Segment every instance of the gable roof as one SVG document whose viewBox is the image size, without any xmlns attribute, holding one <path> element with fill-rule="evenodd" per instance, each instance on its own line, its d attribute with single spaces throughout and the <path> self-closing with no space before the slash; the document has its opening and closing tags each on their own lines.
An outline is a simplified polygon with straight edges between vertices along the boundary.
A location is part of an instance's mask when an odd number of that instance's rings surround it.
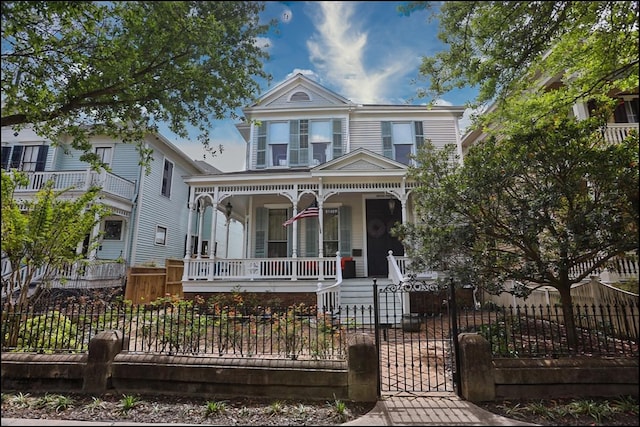
<svg viewBox="0 0 640 427">
<path fill-rule="evenodd" d="M 311 102 L 313 106 L 328 106 L 332 107 L 349 106 L 354 105 L 350 100 L 321 85 L 302 74 L 298 73 L 277 85 L 262 95 L 256 102 L 245 108 L 246 111 L 263 108 L 267 107 L 271 109 L 277 105 L 285 108 L 289 108 Z"/>
<path fill-rule="evenodd" d="M 313 172 L 321 172 L 338 171 L 342 172 L 349 171 L 395 171 L 405 173 L 407 168 L 405 164 L 400 163 L 376 153 L 364 148 L 358 148 L 353 151 L 310 169 Z"/>
</svg>

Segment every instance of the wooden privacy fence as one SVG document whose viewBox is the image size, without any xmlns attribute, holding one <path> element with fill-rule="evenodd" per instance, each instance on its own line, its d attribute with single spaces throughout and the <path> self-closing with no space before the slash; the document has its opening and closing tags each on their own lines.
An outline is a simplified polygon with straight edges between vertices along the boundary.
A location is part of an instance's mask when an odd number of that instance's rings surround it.
<svg viewBox="0 0 640 427">
<path fill-rule="evenodd" d="M 127 282 L 125 292 L 125 299 L 130 300 L 135 304 L 147 304 L 161 297 L 168 295 L 183 297 L 182 283 L 181 279 L 183 271 L 183 264 L 182 260 L 170 259 L 165 260 L 165 267 L 153 267 L 135 266 L 130 268 L 127 277 Z"/>
</svg>

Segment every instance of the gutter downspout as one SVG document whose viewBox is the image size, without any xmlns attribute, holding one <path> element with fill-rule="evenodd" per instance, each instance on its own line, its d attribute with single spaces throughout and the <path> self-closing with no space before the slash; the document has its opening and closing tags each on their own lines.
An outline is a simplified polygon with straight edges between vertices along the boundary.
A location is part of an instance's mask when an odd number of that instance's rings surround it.
<svg viewBox="0 0 640 427">
<path fill-rule="evenodd" d="M 140 166 L 139 183 L 137 192 L 135 198 L 137 202 L 135 209 L 135 217 L 134 224 L 131 231 L 132 234 L 131 239 L 131 251 L 129 261 L 129 265 L 131 266 L 135 265 L 137 246 L 139 231 L 140 217 L 140 213 L 142 206 L 142 199 L 140 196 L 143 192 L 145 180 L 144 166 Z M 145 144 L 145 148 L 148 148 L 148 144 Z"/>
</svg>

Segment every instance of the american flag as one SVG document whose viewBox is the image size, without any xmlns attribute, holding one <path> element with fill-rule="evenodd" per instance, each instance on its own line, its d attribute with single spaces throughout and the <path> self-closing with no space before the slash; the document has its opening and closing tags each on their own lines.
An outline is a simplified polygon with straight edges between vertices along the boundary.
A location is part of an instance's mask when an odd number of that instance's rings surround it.
<svg viewBox="0 0 640 427">
<path fill-rule="evenodd" d="M 285 227 L 302 218 L 313 217 L 319 217 L 319 211 L 317 201 L 315 201 L 305 209 L 293 217 L 284 222 L 283 225 Z"/>
</svg>

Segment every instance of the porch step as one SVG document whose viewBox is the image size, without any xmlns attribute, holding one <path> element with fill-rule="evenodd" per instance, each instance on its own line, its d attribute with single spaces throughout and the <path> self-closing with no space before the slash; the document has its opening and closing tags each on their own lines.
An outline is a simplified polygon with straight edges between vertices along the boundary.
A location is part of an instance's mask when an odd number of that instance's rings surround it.
<svg viewBox="0 0 640 427">
<path fill-rule="evenodd" d="M 363 306 L 368 312 L 369 308 L 373 309 L 374 301 L 373 297 L 374 293 L 373 278 L 358 278 L 354 279 L 347 279 L 343 281 L 341 285 L 340 304 L 345 313 L 347 308 L 352 315 L 354 307 L 359 311 Z M 379 317 L 382 323 L 387 323 L 383 320 L 395 317 L 392 313 L 387 313 L 386 307 L 382 307 L 379 312 Z M 384 278 L 377 278 L 378 291 L 392 282 L 388 279 Z M 396 311 L 400 307 L 395 307 Z"/>
</svg>

